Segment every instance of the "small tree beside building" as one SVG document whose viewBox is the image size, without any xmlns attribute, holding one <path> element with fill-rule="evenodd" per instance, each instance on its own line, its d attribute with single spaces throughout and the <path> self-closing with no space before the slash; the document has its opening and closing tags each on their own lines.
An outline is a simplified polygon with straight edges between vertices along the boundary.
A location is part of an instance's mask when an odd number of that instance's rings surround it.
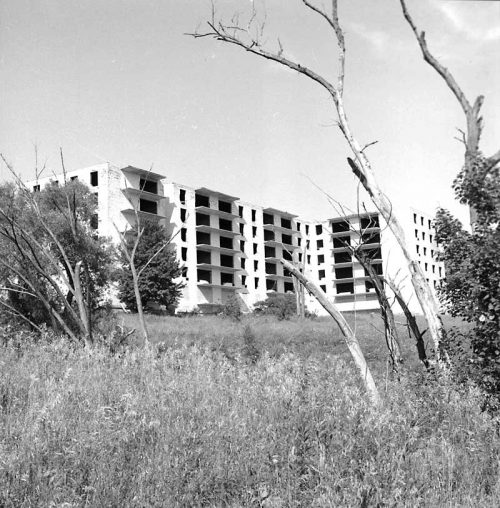
<svg viewBox="0 0 500 508">
<path fill-rule="evenodd" d="M 139 290 L 143 306 L 146 307 L 150 304 L 154 304 L 168 308 L 175 307 L 181 295 L 183 284 L 174 280 L 181 276 L 181 270 L 174 252 L 168 248 L 169 237 L 165 229 L 155 221 L 145 221 L 141 226 L 142 234 L 135 250 L 134 260 L 135 268 L 139 275 L 138 280 Z M 135 312 L 138 310 L 133 278 L 129 260 L 122 248 L 121 261 L 122 268 L 119 272 L 118 280 L 119 284 L 119 298 L 128 308 Z M 129 253 L 133 250 L 137 237 L 137 231 L 133 229 L 125 234 L 124 242 Z"/>
</svg>

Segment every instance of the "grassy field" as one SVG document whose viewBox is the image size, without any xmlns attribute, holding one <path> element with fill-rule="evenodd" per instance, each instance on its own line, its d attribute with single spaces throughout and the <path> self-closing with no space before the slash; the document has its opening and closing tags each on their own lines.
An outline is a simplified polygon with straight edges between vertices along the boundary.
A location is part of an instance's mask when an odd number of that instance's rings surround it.
<svg viewBox="0 0 500 508">
<path fill-rule="evenodd" d="M 168 507 L 185 506 L 272 507 L 493 506 L 500 506 L 498 419 L 480 411 L 481 394 L 472 387 L 457 388 L 444 379 L 438 384 L 421 371 L 411 342 L 404 343 L 408 369 L 401 383 L 387 379 L 384 347 L 377 316 L 363 315 L 356 318 L 357 331 L 384 398 L 383 408 L 370 408 L 337 331 L 328 319 L 280 322 L 270 318 L 246 318 L 241 323 L 219 318 L 149 318 L 149 328 L 157 345 L 131 348 L 113 355 L 102 345 L 91 351 L 59 341 L 3 345 L 0 357 L 0 507 L 58 506 L 63 507 Z M 244 327 L 249 326 L 255 340 L 243 340 Z M 119 316 L 130 326 L 135 316 Z"/>
<path fill-rule="evenodd" d="M 303 320 L 293 319 L 280 321 L 272 316 L 243 316 L 240 322 L 215 316 L 170 317 L 149 315 L 148 320 L 148 328 L 154 344 L 162 344 L 168 347 L 197 346 L 202 350 L 219 351 L 231 358 L 240 353 L 244 347 L 243 335 L 246 327 L 250 328 L 255 339 L 256 346 L 260 351 L 268 353 L 271 358 L 278 358 L 284 354 L 293 354 L 302 359 L 313 359 L 322 360 L 327 354 L 343 359 L 347 364 L 351 365 L 351 358 L 339 329 L 330 317 L 321 317 Z M 379 313 L 346 314 L 346 318 L 355 332 L 374 375 L 385 377 L 387 369 L 387 352 L 381 319 Z M 396 321 L 407 368 L 411 371 L 420 371 L 421 367 L 418 361 L 414 340 L 409 338 L 404 318 L 400 316 Z M 118 321 L 129 328 L 139 329 L 136 314 L 118 314 Z M 457 321 L 447 318 L 447 326 L 461 324 Z M 428 339 L 427 348 L 432 348 L 432 342 Z M 423 322 L 420 329 L 425 330 Z"/>
</svg>

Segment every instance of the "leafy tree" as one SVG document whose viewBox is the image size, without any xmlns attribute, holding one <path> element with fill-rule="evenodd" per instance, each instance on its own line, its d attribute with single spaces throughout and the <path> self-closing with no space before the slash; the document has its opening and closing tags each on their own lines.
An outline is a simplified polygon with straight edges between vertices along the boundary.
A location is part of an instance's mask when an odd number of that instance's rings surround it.
<svg viewBox="0 0 500 508">
<path fill-rule="evenodd" d="M 152 221 L 145 221 L 141 228 L 142 234 L 135 250 L 134 263 L 139 276 L 138 283 L 141 299 L 144 306 L 151 302 L 167 307 L 176 306 L 184 284 L 173 281 L 181 275 L 180 267 L 173 250 L 164 247 L 169 243 L 169 238 L 165 228 Z M 137 301 L 134 289 L 134 282 L 130 267 L 130 261 L 122 250 L 121 258 L 122 266 L 118 278 L 120 299 L 130 309 L 137 311 Z M 128 252 L 132 251 L 137 238 L 137 227 L 127 234 L 125 241 Z"/>
<path fill-rule="evenodd" d="M 113 259 L 113 251 L 105 239 L 99 237 L 95 229 L 97 201 L 88 188 L 78 181 L 65 182 L 62 186 L 54 184 L 48 186 L 40 192 L 31 193 L 18 178 L 17 185 L 7 184 L 0 187 L 0 275 L 4 296 L 0 301 L 3 311 L 17 316 L 36 328 L 43 323 L 63 331 L 74 338 L 84 337 L 87 342 L 92 340 L 92 314 L 103 305 Z"/>
<path fill-rule="evenodd" d="M 287 320 L 296 314 L 297 306 L 296 298 L 294 294 L 290 294 L 270 293 L 266 300 L 257 302 L 254 306 L 254 312 L 266 315 L 274 315 L 280 320 Z"/>
<path fill-rule="evenodd" d="M 438 211 L 436 219 L 436 239 L 442 248 L 441 258 L 445 263 L 446 279 L 440 289 L 440 295 L 452 315 L 461 317 L 472 324 L 472 329 L 463 335 L 471 345 L 472 363 L 470 356 L 465 358 L 483 385 L 492 391 L 497 391 L 500 386 L 500 228 L 500 167 L 489 159 L 479 154 L 472 163 L 466 164 L 457 177 L 453 185 L 457 198 L 461 203 L 470 206 L 473 218 L 472 232 L 466 231 L 460 222 L 447 211 L 442 209 Z M 457 335 L 456 329 L 451 335 Z"/>
</svg>

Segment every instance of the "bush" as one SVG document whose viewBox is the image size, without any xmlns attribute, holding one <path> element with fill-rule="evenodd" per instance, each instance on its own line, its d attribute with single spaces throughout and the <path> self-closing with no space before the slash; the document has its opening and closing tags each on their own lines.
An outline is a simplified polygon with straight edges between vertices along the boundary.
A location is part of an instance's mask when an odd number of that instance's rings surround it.
<svg viewBox="0 0 500 508">
<path fill-rule="evenodd" d="M 293 294 L 289 294 L 271 293 L 266 300 L 257 302 L 254 306 L 254 312 L 258 314 L 267 315 L 274 315 L 280 320 L 284 320 L 289 319 L 297 313 L 296 296 Z"/>
<path fill-rule="evenodd" d="M 241 320 L 242 312 L 241 307 L 240 300 L 237 295 L 232 295 L 226 302 L 223 307 L 221 314 L 225 317 L 231 318 L 237 321 Z"/>
<path fill-rule="evenodd" d="M 470 329 L 462 338 L 467 347 L 464 351 L 457 344 L 458 331 L 453 331 L 448 348 L 451 355 L 459 355 L 463 360 L 460 367 L 462 372 L 468 371 L 474 381 L 478 382 L 492 394 L 500 394 L 500 229 L 498 225 L 500 221 L 500 166 L 493 166 L 489 160 L 479 155 L 460 172 L 454 183 L 454 189 L 458 200 L 471 208 L 474 221 L 471 233 L 463 228 L 462 224 L 447 211 L 442 209 L 438 210 L 435 223 L 436 229 L 436 240 L 441 246 L 440 260 L 445 264 L 446 278 L 439 291 L 442 300 L 452 316 L 458 316 L 471 323 Z"/>
<path fill-rule="evenodd" d="M 255 364 L 261 357 L 261 353 L 257 346 L 256 338 L 251 327 L 248 325 L 244 327 L 243 336 L 243 343 L 242 356 L 250 361 L 251 364 Z"/>
</svg>

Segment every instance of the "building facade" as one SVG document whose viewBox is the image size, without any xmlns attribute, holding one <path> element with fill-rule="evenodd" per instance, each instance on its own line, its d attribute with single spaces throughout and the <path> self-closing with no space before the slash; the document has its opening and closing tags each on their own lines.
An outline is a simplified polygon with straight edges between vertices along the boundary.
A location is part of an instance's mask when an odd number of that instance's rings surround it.
<svg viewBox="0 0 500 508">
<path fill-rule="evenodd" d="M 189 312 L 197 309 L 203 312 L 213 312 L 236 294 L 243 308 L 250 310 L 256 302 L 264 300 L 271 292 L 290 293 L 295 291 L 294 280 L 280 262 L 282 258 L 300 265 L 307 274 L 342 311 L 373 310 L 378 309 L 378 301 L 369 277 L 358 258 L 367 259 L 378 273 L 394 280 L 414 311 L 419 312 L 406 264 L 396 240 L 377 212 L 367 212 L 317 221 L 301 220 L 294 214 L 274 208 L 255 205 L 241 201 L 238 197 L 205 188 L 194 188 L 167 181 L 163 175 L 131 166 L 119 168 L 107 163 L 69 172 L 65 176 L 66 180 L 82 180 L 98 197 L 98 232 L 117 243 L 121 232 L 133 226 L 137 220 L 156 220 L 167 229 L 172 238 L 171 244 L 182 267 L 182 280 L 185 285 L 177 312 Z M 436 260 L 437 249 L 431 217 L 412 208 L 403 218 L 407 240 L 433 288 L 444 276 L 443 265 Z M 26 183 L 35 192 L 47 185 L 62 182 L 63 174 Z M 307 297 L 306 302 L 309 309 L 320 314 L 324 312 L 313 298 Z"/>
</svg>

